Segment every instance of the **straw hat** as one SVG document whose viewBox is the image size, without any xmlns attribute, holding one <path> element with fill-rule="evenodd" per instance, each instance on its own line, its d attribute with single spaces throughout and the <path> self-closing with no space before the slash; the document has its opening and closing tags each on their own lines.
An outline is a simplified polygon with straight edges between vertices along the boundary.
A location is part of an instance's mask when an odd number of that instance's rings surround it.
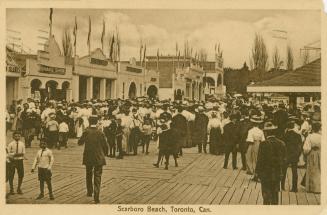
<svg viewBox="0 0 327 215">
<path fill-rule="evenodd" d="M 273 123 L 271 122 L 266 122 L 264 125 L 263 131 L 264 130 L 268 131 L 266 130 L 272 130 L 277 129 L 277 126 L 273 125 Z"/>
<path fill-rule="evenodd" d="M 255 115 L 251 117 L 250 121 L 254 123 L 262 123 L 263 122 L 261 118 L 262 117 L 260 117 L 256 115 Z"/>
</svg>

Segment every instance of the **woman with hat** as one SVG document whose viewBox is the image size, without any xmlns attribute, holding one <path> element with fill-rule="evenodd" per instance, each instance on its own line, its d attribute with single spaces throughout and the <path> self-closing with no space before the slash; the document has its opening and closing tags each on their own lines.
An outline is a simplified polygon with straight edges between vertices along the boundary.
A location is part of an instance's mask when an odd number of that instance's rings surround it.
<svg viewBox="0 0 327 215">
<path fill-rule="evenodd" d="M 312 133 L 307 136 L 305 143 L 303 149 L 304 149 L 304 153 L 307 154 L 307 168 L 305 178 L 305 187 L 307 192 L 320 193 L 321 191 L 321 184 L 320 180 L 321 174 L 321 160 L 320 162 L 321 154 L 321 124 L 319 123 L 314 123 L 312 126 Z"/>
<path fill-rule="evenodd" d="M 248 144 L 248 149 L 246 155 L 247 170 L 247 174 L 252 175 L 254 175 L 254 176 L 253 180 L 257 180 L 257 176 L 255 174 L 255 170 L 257 161 L 258 152 L 260 143 L 266 140 L 263 132 L 259 127 L 259 125 L 263 122 L 261 118 L 259 116 L 255 115 L 249 120 L 253 123 L 253 127 L 248 131 L 248 133 L 246 141 Z"/>
<path fill-rule="evenodd" d="M 218 146 L 221 141 L 222 143 L 222 136 L 221 121 L 219 120 L 216 112 L 212 112 L 211 114 L 211 118 L 209 120 L 208 126 L 209 140 L 210 144 L 209 151 L 211 154 L 217 155 L 223 153 L 220 151 L 218 151 Z"/>
<path fill-rule="evenodd" d="M 266 137 L 266 141 L 262 142 L 259 146 L 258 156 L 257 160 L 256 171 L 255 171 L 259 178 L 261 183 L 263 201 L 264 205 L 278 205 L 278 193 L 280 189 L 280 183 L 282 176 L 282 168 L 284 164 L 285 160 L 285 144 L 279 139 L 275 135 L 277 127 L 270 122 L 266 122 L 264 126 L 263 130 Z"/>
<path fill-rule="evenodd" d="M 176 167 L 178 166 L 176 153 L 175 152 L 176 150 L 173 132 L 169 127 L 168 122 L 166 118 L 162 118 L 160 121 L 160 127 L 159 127 L 157 132 L 159 136 L 159 152 L 158 156 L 157 163 L 153 164 L 154 166 L 158 168 L 160 162 L 163 157 L 165 157 L 165 169 L 168 170 L 169 160 L 169 156 L 172 154 L 174 158 Z"/>
</svg>

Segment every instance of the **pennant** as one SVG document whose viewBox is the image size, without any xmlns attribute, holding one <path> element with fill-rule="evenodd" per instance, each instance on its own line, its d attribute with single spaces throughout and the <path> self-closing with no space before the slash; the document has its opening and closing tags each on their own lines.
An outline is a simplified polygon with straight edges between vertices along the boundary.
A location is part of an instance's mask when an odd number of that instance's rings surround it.
<svg viewBox="0 0 327 215">
<path fill-rule="evenodd" d="M 140 65 L 142 62 L 142 55 L 143 45 L 141 40 L 140 53 Z"/>
<path fill-rule="evenodd" d="M 102 50 L 104 50 L 104 44 L 105 30 L 105 20 L 103 20 L 103 26 L 101 38 Z"/>
<path fill-rule="evenodd" d="M 113 51 L 115 42 L 115 38 L 114 34 L 113 34 L 111 42 L 110 53 L 110 59 L 113 60 L 112 55 L 113 55 Z"/>
<path fill-rule="evenodd" d="M 50 14 L 49 18 L 50 22 L 50 26 L 52 26 L 52 18 L 53 12 L 53 8 L 50 8 Z"/>
<path fill-rule="evenodd" d="M 89 30 L 88 34 L 87 43 L 89 50 L 90 53 L 90 47 L 91 33 L 91 19 L 89 15 Z"/>
<path fill-rule="evenodd" d="M 75 15 L 75 23 L 73 31 L 74 39 L 74 46 L 76 47 L 77 33 L 77 19 Z"/>
<path fill-rule="evenodd" d="M 145 63 L 146 57 L 146 43 L 144 46 L 144 52 L 143 59 L 143 63 L 141 64 Z"/>
</svg>

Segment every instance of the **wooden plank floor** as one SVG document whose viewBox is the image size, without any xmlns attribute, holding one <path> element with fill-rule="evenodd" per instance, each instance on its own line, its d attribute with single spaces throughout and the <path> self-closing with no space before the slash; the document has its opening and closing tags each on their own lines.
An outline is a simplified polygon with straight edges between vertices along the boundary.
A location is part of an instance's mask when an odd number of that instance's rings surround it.
<svg viewBox="0 0 327 215">
<path fill-rule="evenodd" d="M 260 184 L 250 180 L 250 176 L 246 175 L 244 171 L 231 169 L 231 162 L 227 170 L 222 168 L 224 157 L 207 154 L 198 154 L 196 147 L 184 149 L 184 154 L 178 161 L 180 167 L 175 167 L 172 160 L 168 170 L 164 170 L 163 164 L 160 168 L 155 168 L 151 165 L 157 160 L 156 143 L 150 143 L 150 155 L 140 153 L 136 156 L 127 156 L 122 160 L 117 160 L 113 158 L 107 158 L 107 164 L 103 170 L 100 198 L 102 204 L 225 204 L 254 204 L 263 204 Z M 25 176 L 23 186 L 23 195 L 13 194 L 6 199 L 8 204 L 33 204 L 37 203 L 44 204 L 84 204 L 93 203 L 93 198 L 86 197 L 85 178 L 85 168 L 81 165 L 82 159 L 83 146 L 77 146 L 76 140 L 71 139 L 67 149 L 58 150 L 54 149 L 55 161 L 52 180 L 55 200 L 49 201 L 45 185 L 45 198 L 41 200 L 35 200 L 39 192 L 39 183 L 37 179 L 37 173 L 30 173 L 31 166 L 35 155 L 38 149 L 38 142 L 34 142 L 32 148 L 27 149 L 25 164 Z M 289 192 L 291 184 L 291 171 L 289 167 L 286 181 L 286 191 L 281 192 L 280 204 L 287 205 L 291 204 L 308 205 L 315 205 L 320 204 L 320 195 L 305 192 L 304 188 L 299 185 L 299 193 Z M 304 174 L 304 170 L 299 168 L 299 184 Z M 238 154 L 238 167 L 242 165 Z M 16 188 L 17 178 L 17 174 L 14 182 Z M 9 187 L 7 183 L 7 192 Z"/>
</svg>

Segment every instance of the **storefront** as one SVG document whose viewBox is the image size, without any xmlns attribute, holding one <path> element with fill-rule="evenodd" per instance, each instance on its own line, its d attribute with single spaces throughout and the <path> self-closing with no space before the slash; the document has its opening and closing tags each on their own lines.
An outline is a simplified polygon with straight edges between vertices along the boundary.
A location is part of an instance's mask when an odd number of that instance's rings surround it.
<svg viewBox="0 0 327 215">
<path fill-rule="evenodd" d="M 50 36 L 49 40 L 44 46 L 44 50 L 39 50 L 36 55 L 25 55 L 17 56 L 20 60 L 24 59 L 24 64 L 25 70 L 22 76 L 19 81 L 19 97 L 26 101 L 27 98 L 31 98 L 36 99 L 41 101 L 52 100 L 71 100 L 72 96 L 71 81 L 72 83 L 72 66 L 65 63 L 65 57 L 62 55 L 58 44 L 55 40 L 54 36 Z"/>
<path fill-rule="evenodd" d="M 116 65 L 107 59 L 102 50 L 98 48 L 89 55 L 80 58 L 76 57 L 75 62 L 75 69 L 73 72 L 73 99 L 76 101 L 88 100 L 93 99 L 99 99 L 103 100 L 108 99 L 112 99 L 116 98 L 116 86 L 117 78 Z"/>
<path fill-rule="evenodd" d="M 147 94 L 147 87 L 150 87 L 146 85 L 150 83 L 152 83 L 146 81 L 146 73 L 144 68 L 140 66 L 137 65 L 135 60 L 133 57 L 129 62 L 123 61 L 118 63 L 118 84 L 117 89 L 118 95 L 117 93 L 118 98 L 127 99 L 132 99 L 138 97 L 146 96 Z M 158 87 L 157 80 L 158 80 L 156 77 L 153 77 L 157 79 L 152 82 L 156 84 L 154 85 Z"/>
</svg>

